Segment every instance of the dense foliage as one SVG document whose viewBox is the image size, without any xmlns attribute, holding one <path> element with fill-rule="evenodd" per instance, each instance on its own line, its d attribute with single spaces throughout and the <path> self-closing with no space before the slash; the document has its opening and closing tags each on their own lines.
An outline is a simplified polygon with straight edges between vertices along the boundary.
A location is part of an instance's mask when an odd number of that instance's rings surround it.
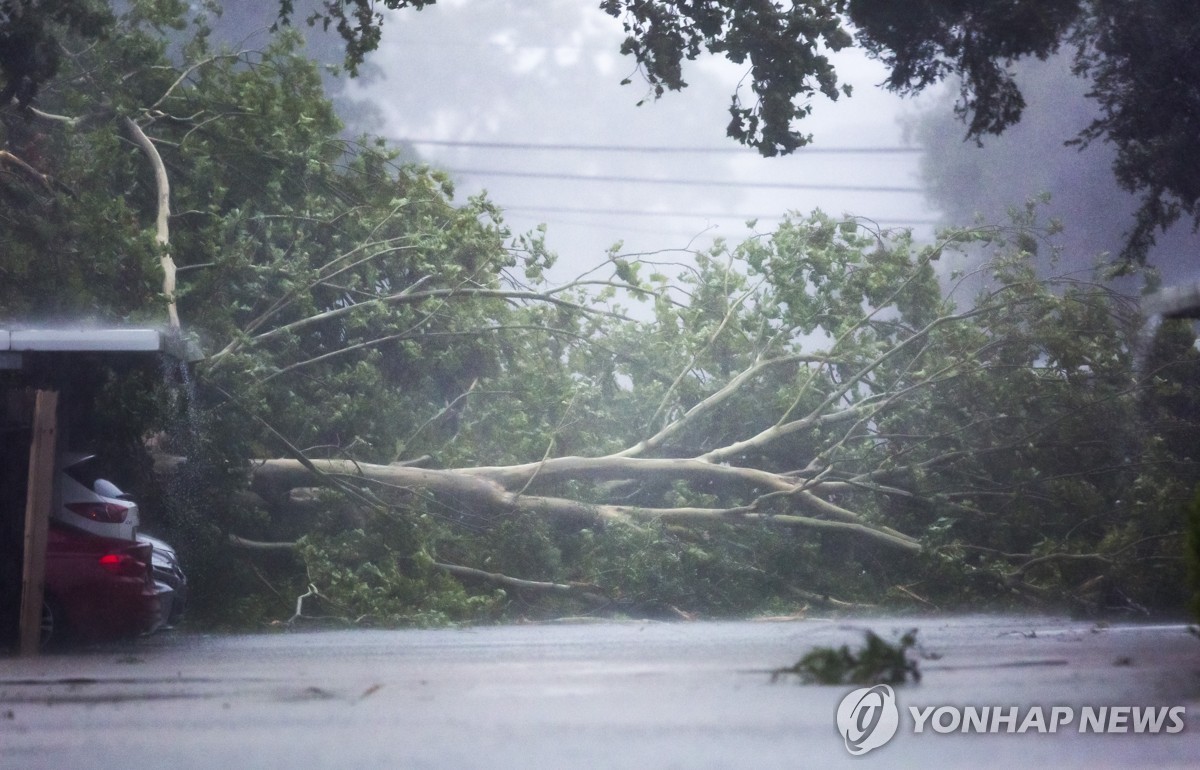
<svg viewBox="0 0 1200 770">
<path fill-rule="evenodd" d="M 81 40 L 68 23 L 52 30 L 66 52 L 57 77 L 42 84 L 35 109 L 13 104 L 0 111 L 5 141 L 22 163 L 0 173 L 0 314 L 6 324 L 65 317 L 105 323 L 161 323 L 171 302 L 210 355 L 193 369 L 166 365 L 160 388 L 154 372 L 88 374 L 95 413 L 123 418 L 95 421 L 75 438 L 124 442 L 125 454 L 145 460 L 141 492 L 152 524 L 177 542 L 193 577 L 203 618 L 228 623 L 287 619 L 297 609 L 359 623 L 422 623 L 598 612 L 680 616 L 795 611 L 804 605 L 900 602 L 922 607 L 1018 601 L 1072 603 L 1083 609 L 1182 606 L 1186 592 L 1182 507 L 1200 478 L 1195 450 L 1200 408 L 1200 359 L 1190 327 L 1167 323 L 1148 333 L 1134 301 L 1087 280 L 1036 278 L 1029 257 L 1054 245 L 1032 209 L 1010 224 L 944 233 L 931 245 L 854 220 L 795 215 L 770 234 L 696 254 L 683 270 L 614 253 L 586 279 L 553 288 L 541 276 L 552 258 L 536 234 L 514 238 L 486 199 L 456 202 L 448 178 L 427 168 L 401 165 L 383 144 L 344 141 L 315 69 L 285 31 L 260 52 L 214 50 L 202 20 L 191 22 L 168 3 L 133 4 L 110 37 Z M 170 179 L 169 238 L 159 226 L 164 176 Z M 161 284 L 165 254 L 179 270 L 173 293 Z M 155 492 L 148 452 L 171 471 Z M 959 276 L 982 253 L 987 268 Z"/>
<path fill-rule="evenodd" d="M 58 73 L 61 55 L 59 45 L 62 27 L 75 35 L 84 34 L 92 38 L 105 35 L 114 20 L 107 4 L 96 0 L 1 0 L 0 5 L 0 76 L 4 77 L 0 90 L 0 106 L 13 100 L 26 107 L 36 98 L 40 86 Z"/>
</svg>

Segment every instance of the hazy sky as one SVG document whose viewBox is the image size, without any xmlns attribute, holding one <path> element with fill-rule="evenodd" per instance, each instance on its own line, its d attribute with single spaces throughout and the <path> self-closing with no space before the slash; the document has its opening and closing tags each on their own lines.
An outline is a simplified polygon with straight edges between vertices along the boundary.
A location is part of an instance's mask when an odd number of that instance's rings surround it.
<svg viewBox="0 0 1200 770">
<path fill-rule="evenodd" d="M 831 214 L 854 213 L 892 224 L 927 226 L 936 216 L 920 191 L 916 152 L 877 152 L 903 146 L 898 114 L 910 106 L 877 88 L 884 70 L 854 52 L 837 59 L 840 76 L 856 88 L 853 97 L 833 103 L 820 97 L 808 126 L 815 144 L 792 157 L 765 159 L 725 137 L 728 102 L 744 70 L 723 60 L 694 61 L 684 72 L 689 88 L 636 106 L 647 93 L 627 58 L 617 52 L 624 35 L 619 22 L 600 11 L 596 3 L 573 0 L 494 0 L 486 3 L 449 0 L 421 12 L 405 11 L 389 14 L 380 50 L 370 56 L 372 75 L 348 84 L 346 95 L 373 105 L 380 119 L 370 129 L 394 139 L 413 141 L 425 159 L 454 171 L 461 197 L 484 190 L 507 212 L 507 220 L 517 233 L 547 222 L 549 246 L 563 257 L 559 279 L 602 260 L 606 249 L 619 239 L 627 252 L 704 246 L 717 236 L 736 241 L 750 234 L 744 220 L 758 217 L 758 231 L 768 231 L 783 212 L 819 208 Z M 848 147 L 875 151 L 861 154 L 826 153 Z M 667 152 L 660 148 L 703 148 L 704 152 Z M 419 139 L 465 143 L 458 145 L 420 143 Z M 633 75 L 633 85 L 618 85 L 624 77 Z"/>
<path fill-rule="evenodd" d="M 1008 208 L 1040 192 L 1051 192 L 1051 201 L 1042 207 L 1042 216 L 1060 219 L 1066 227 L 1058 242 L 1064 249 L 1059 265 L 1052 265 L 1040 254 L 1042 273 L 1076 272 L 1085 277 L 1098 260 L 1110 260 L 1121 251 L 1125 234 L 1133 224 L 1138 198 L 1118 188 L 1111 168 L 1116 152 L 1110 144 L 1095 142 L 1085 148 L 1063 145 L 1091 123 L 1097 114 L 1096 104 L 1085 95 L 1091 84 L 1071 74 L 1072 52 L 1066 51 L 1046 61 L 1024 60 L 1013 67 L 1027 104 L 1023 120 L 998 137 L 988 137 L 982 148 L 963 140 L 964 127 L 952 118 L 952 94 L 928 102 L 925 112 L 912 121 L 914 138 L 925 150 L 920 159 L 930 198 L 950 221 L 969 223 L 978 211 L 990 222 L 1003 222 Z M 1200 279 L 1200 242 L 1185 219 L 1160 236 L 1148 260 L 1160 269 L 1167 282 Z M 1124 280 L 1121 287 L 1136 291 L 1141 284 Z"/>
<path fill-rule="evenodd" d="M 562 257 L 553 278 L 564 281 L 602 261 L 609 246 L 622 240 L 624 254 L 707 247 L 717 236 L 736 243 L 752 234 L 745 220 L 757 218 L 756 232 L 769 232 L 784 212 L 821 209 L 833 215 L 852 213 L 891 226 L 912 225 L 918 237 L 932 236 L 934 222 L 967 224 L 981 211 L 989 222 L 1004 222 L 1006 209 L 1044 191 L 1054 195 L 1046 214 L 1065 221 L 1063 262 L 1045 271 L 1088 271 L 1100 253 L 1117 253 L 1137 202 L 1112 181 L 1112 149 L 1101 143 L 1083 152 L 1062 145 L 1091 120 L 1096 106 L 1084 96 L 1088 85 L 1070 74 L 1069 57 L 1017 64 L 1016 71 L 1029 104 L 1021 123 L 981 147 L 963 141 L 964 127 L 952 114 L 953 90 L 942 86 L 916 100 L 904 100 L 878 88 L 886 71 L 853 48 L 834 57 L 841 79 L 854 87 L 854 96 L 831 102 L 819 96 L 804 126 L 815 142 L 787 158 L 763 158 L 725 137 L 729 99 L 745 69 L 713 56 L 684 64 L 688 89 L 637 105 L 648 93 L 628 58 L 617 53 L 624 34 L 619 21 L 604 14 L 593 0 L 441 0 L 427 10 L 389 12 L 379 50 L 369 54 L 362 78 L 340 81 L 339 108 L 353 129 L 413 143 L 423 159 L 454 172 L 460 200 L 485 190 L 502 208 L 515 234 L 548 224 L 547 244 Z M 1200 278 L 1200 243 L 1186 222 L 1173 228 L 1150 255 L 1169 281 Z M 228 3 L 221 33 L 236 43 L 261 44 L 276 6 Z M 343 49 L 335 33 L 308 32 L 310 52 L 322 61 L 339 62 Z M 315 0 L 298 0 L 296 18 L 299 27 Z"/>
</svg>

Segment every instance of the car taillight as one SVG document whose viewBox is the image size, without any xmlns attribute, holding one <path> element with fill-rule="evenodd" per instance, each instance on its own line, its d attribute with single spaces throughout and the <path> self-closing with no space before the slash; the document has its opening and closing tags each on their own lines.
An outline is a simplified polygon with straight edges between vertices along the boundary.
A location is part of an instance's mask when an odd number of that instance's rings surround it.
<svg viewBox="0 0 1200 770">
<path fill-rule="evenodd" d="M 99 564 L 102 568 L 114 575 L 128 577 L 139 577 L 146 574 L 147 566 L 146 562 L 139 559 L 135 553 L 109 553 L 100 557 Z"/>
<path fill-rule="evenodd" d="M 124 523 L 128 516 L 128 507 L 112 503 L 96 502 L 80 502 L 78 503 L 68 503 L 65 507 L 75 513 L 97 522 L 104 523 Z"/>
</svg>

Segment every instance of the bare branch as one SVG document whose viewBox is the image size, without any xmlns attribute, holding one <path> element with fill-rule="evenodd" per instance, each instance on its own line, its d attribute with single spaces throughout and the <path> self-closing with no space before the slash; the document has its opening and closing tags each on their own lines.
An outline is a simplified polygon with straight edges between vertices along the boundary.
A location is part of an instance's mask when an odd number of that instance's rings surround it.
<svg viewBox="0 0 1200 770">
<path fill-rule="evenodd" d="M 709 336 L 704 345 L 694 352 L 689 362 L 678 374 L 675 379 L 667 389 L 654 414 L 649 420 L 650 424 L 656 423 L 660 414 L 665 410 L 672 395 L 686 376 L 695 366 L 696 362 L 703 353 L 712 347 L 716 340 L 732 319 L 736 311 L 753 293 L 754 289 L 748 289 L 730 305 L 718 326 Z M 762 285 L 766 278 L 759 282 L 758 286 Z"/>
<path fill-rule="evenodd" d="M 401 447 L 408 447 L 412 442 L 424 429 L 438 420 L 453 409 L 461 402 L 467 399 L 475 390 L 480 380 L 476 378 L 472 382 L 466 391 L 458 395 L 451 401 L 447 402 L 445 406 L 419 426 L 401 443 Z M 403 453 L 403 448 L 399 453 Z"/>
<path fill-rule="evenodd" d="M 16 155 L 6 150 L 0 150 L 0 164 L 6 164 L 14 167 L 32 180 L 40 184 L 45 188 L 47 192 L 53 193 L 54 189 L 50 177 L 42 173 L 22 159 Z"/>
<path fill-rule="evenodd" d="M 913 554 L 921 553 L 922 547 L 917 540 L 888 530 L 876 528 L 865 524 L 845 521 L 832 521 L 797 515 L 749 513 L 741 509 L 671 509 L 631 508 L 617 507 L 620 511 L 637 517 L 689 523 L 722 521 L 736 523 L 762 522 L 785 527 L 847 533 Z"/>
<path fill-rule="evenodd" d="M 1005 575 L 1005 579 L 1010 583 L 1022 582 L 1026 574 L 1033 568 L 1040 565 L 1057 562 L 1071 562 L 1084 561 L 1097 562 L 1110 565 L 1113 561 L 1107 556 L 1097 553 L 1079 553 L 1057 552 L 1033 558 L 1027 561 L 1012 572 Z"/>
<path fill-rule="evenodd" d="M 943 325 L 966 319 L 982 313 L 983 309 L 977 308 L 970 311 L 939 317 L 906 339 L 897 343 L 862 367 L 831 393 L 805 417 L 789 422 L 780 422 L 750 438 L 713 450 L 703 455 L 701 459 L 717 462 L 754 450 L 758 450 L 794 432 L 810 428 L 831 417 L 823 413 L 861 383 L 869 374 L 883 363 L 923 340 L 935 329 Z M 855 417 L 860 413 L 860 407 L 855 406 L 835 414 L 842 418 Z"/>
<path fill-rule="evenodd" d="M 525 300 L 550 304 L 569 309 L 583 314 L 612 317 L 621 320 L 630 320 L 625 316 L 616 312 L 599 309 L 557 298 L 543 292 L 462 287 L 416 291 L 410 287 L 398 293 L 321 312 L 275 328 L 251 338 L 251 342 L 259 342 L 315 324 L 345 316 L 369 307 L 419 303 L 430 299 L 457 300 L 501 299 L 510 301 Z M 242 346 L 241 341 L 235 340 L 208 359 L 209 366 L 215 370 L 230 353 Z"/>
<path fill-rule="evenodd" d="M 266 542 L 247 539 L 234 534 L 229 534 L 228 539 L 231 546 L 247 550 L 258 551 L 295 551 L 299 545 L 295 542 Z"/>
<path fill-rule="evenodd" d="M 367 306 L 415 303 L 434 298 L 463 299 L 483 299 L 492 298 L 508 300 L 527 300 L 544 302 L 591 315 L 602 315 L 628 321 L 624 315 L 610 311 L 600 310 L 576 303 L 556 298 L 544 292 L 504 290 L 477 288 L 448 288 L 414 292 L 410 289 L 366 302 L 338 308 L 301 319 L 255 336 L 257 342 L 318 323 L 351 314 Z"/>
<path fill-rule="evenodd" d="M 310 583 L 307 592 L 297 597 L 296 601 L 295 612 L 286 622 L 289 626 L 297 620 L 304 617 L 302 612 L 304 599 L 314 597 L 319 597 L 320 595 L 316 586 Z"/>
<path fill-rule="evenodd" d="M 153 143 L 136 121 L 126 117 L 123 122 L 130 133 L 148 159 L 154 172 L 157 193 L 156 240 L 160 248 L 160 262 L 163 272 L 162 291 L 168 302 L 168 312 L 170 327 L 177 330 L 180 326 L 175 296 L 176 286 L 175 276 L 176 266 L 169 250 L 170 187 L 169 180 L 164 163 Z"/>
<path fill-rule="evenodd" d="M 748 382 L 764 371 L 779 366 L 801 363 L 831 363 L 831 359 L 819 355 L 796 354 L 754 363 L 730 380 L 726 385 L 691 408 L 684 415 L 667 426 L 653 436 L 612 456 L 617 457 L 631 457 L 640 455 L 658 448 L 675 435 L 734 395 Z"/>
<path fill-rule="evenodd" d="M 268 310 L 246 324 L 243 331 L 251 335 L 266 322 L 290 305 L 299 296 L 347 271 L 386 255 L 417 248 L 417 245 L 392 245 L 398 238 L 380 242 L 364 243 L 335 259 L 318 269 L 318 278 L 305 285 L 294 289 L 275 301 Z M 385 246 L 377 251 L 373 251 L 366 256 L 353 261 L 326 275 L 325 270 L 359 252 L 368 248 Z M 427 281 L 433 276 L 424 276 L 407 288 L 411 291 Z"/>
<path fill-rule="evenodd" d="M 558 593 L 577 595 L 602 602 L 611 601 L 603 595 L 600 588 L 592 584 L 578 583 L 559 583 L 521 579 L 499 573 L 489 572 L 469 567 L 439 562 L 434 562 L 433 566 L 457 577 L 479 579 L 522 590 Z"/>
<path fill-rule="evenodd" d="M 169 98 L 173 91 L 198 69 L 206 65 L 222 59 L 236 59 L 241 58 L 243 54 L 239 53 L 231 53 L 229 54 L 217 54 L 197 62 L 183 70 L 173 83 L 165 90 L 161 97 L 146 109 L 147 114 L 152 113 L 158 109 L 165 100 Z"/>
</svg>

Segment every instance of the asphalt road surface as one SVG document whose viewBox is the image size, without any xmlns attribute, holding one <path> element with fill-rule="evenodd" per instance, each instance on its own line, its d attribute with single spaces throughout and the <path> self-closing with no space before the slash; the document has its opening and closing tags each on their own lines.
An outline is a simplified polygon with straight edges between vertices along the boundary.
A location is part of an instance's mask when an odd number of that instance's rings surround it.
<svg viewBox="0 0 1200 770">
<path fill-rule="evenodd" d="M 130 644 L 38 658 L 0 660 L 0 768 L 615 768 L 992 767 L 1200 767 L 1200 641 L 1185 625 L 1101 626 L 1053 617 L 974 617 L 707 623 L 622 623 L 488 627 L 457 630 L 335 631 L 233 636 L 166 634 Z M 789 666 L 816 645 L 859 645 L 867 627 L 889 639 L 915 626 L 923 651 L 921 684 L 896 687 L 894 738 L 860 695 L 850 699 L 850 721 L 837 722 L 838 705 L 855 687 L 803 685 L 786 676 L 772 682 L 771 670 Z"/>
</svg>

